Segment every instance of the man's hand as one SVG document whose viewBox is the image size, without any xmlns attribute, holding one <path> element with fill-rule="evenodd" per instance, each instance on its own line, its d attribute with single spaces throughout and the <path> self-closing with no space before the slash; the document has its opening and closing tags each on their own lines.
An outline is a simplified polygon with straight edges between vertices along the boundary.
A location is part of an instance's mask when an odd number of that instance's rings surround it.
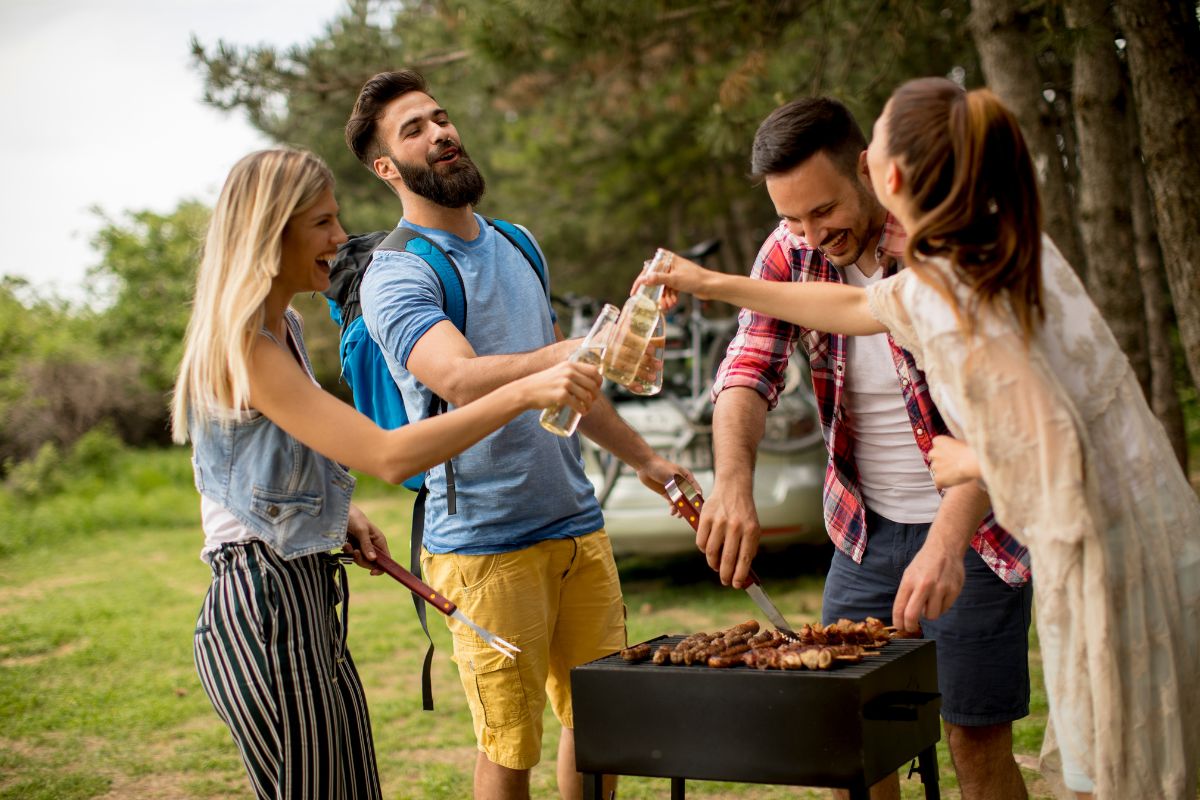
<svg viewBox="0 0 1200 800">
<path fill-rule="evenodd" d="M 741 488 L 729 490 L 717 483 L 713 488 L 712 495 L 706 499 L 700 518 L 696 539 L 697 546 L 706 556 L 709 566 L 719 573 L 722 584 L 742 588 L 749 584 L 748 574 L 759 544 L 761 530 L 750 488 Z"/>
<path fill-rule="evenodd" d="M 893 606 L 893 625 L 911 632 L 920 631 L 920 617 L 935 619 L 951 607 L 961 592 L 965 580 L 964 559 L 978 526 L 988 512 L 990 499 L 977 483 L 969 482 L 948 489 L 923 545 L 905 571 Z M 935 441 L 941 440 L 956 444 L 955 440 L 938 436 Z"/>
<path fill-rule="evenodd" d="M 684 467 L 673 463 L 658 455 L 654 454 L 641 463 L 636 470 L 636 474 L 643 484 L 670 501 L 664 485 L 671 480 L 676 474 L 683 476 L 695 486 L 700 487 L 692 473 Z M 671 511 L 674 516 L 679 516 L 678 510 L 671 502 Z"/>
<path fill-rule="evenodd" d="M 893 625 L 904 630 L 914 633 L 920 631 L 920 618 L 935 619 L 950 608 L 962 590 L 964 579 L 963 552 L 943 546 L 939 540 L 927 539 L 926 543 L 910 563 L 903 575 L 893 608 Z"/>
<path fill-rule="evenodd" d="M 967 444 L 949 436 L 942 435 L 934 437 L 932 447 L 929 452 L 930 470 L 938 489 L 944 489 L 964 483 L 968 481 L 981 478 L 981 471 L 974 450 Z"/>
<path fill-rule="evenodd" d="M 351 505 L 349 513 L 347 533 L 349 539 L 343 546 L 343 552 L 353 554 L 355 563 L 362 568 L 370 570 L 371 575 L 375 576 L 383 574 L 382 570 L 369 563 L 375 560 L 377 551 L 389 556 L 390 554 L 385 536 L 379 528 L 373 524 L 357 506 Z"/>
</svg>

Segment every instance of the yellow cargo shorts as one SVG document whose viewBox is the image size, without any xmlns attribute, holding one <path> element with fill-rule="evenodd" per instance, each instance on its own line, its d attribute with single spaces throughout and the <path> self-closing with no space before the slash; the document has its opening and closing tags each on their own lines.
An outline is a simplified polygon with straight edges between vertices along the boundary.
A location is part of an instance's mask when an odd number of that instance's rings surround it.
<svg viewBox="0 0 1200 800">
<path fill-rule="evenodd" d="M 544 708 L 548 696 L 555 716 L 566 728 L 574 728 L 569 669 L 626 647 L 625 612 L 616 568 L 608 536 L 601 530 L 580 537 L 545 540 L 522 550 L 492 555 L 422 554 L 422 569 L 427 582 L 459 606 L 470 620 L 522 649 L 514 661 L 488 646 L 468 626 L 447 617 L 453 637 L 454 656 L 472 716 L 478 747 L 491 762 L 513 769 L 530 769 L 540 761 Z"/>
</svg>

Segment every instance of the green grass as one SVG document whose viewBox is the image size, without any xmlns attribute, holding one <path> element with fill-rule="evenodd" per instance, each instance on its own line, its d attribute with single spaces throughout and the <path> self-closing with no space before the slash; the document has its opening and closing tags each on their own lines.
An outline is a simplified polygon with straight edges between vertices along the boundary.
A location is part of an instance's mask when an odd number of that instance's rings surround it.
<svg viewBox="0 0 1200 800">
<path fill-rule="evenodd" d="M 137 524 L 103 526 L 121 497 L 130 502 L 140 491 L 124 485 L 79 527 L 64 517 L 65 535 L 28 538 L 0 559 L 0 798 L 218 798 L 249 795 L 237 751 L 199 686 L 192 663 L 191 639 L 196 613 L 210 578 L 198 556 L 202 537 L 195 522 L 199 504 L 187 478 L 180 489 L 150 479 L 156 473 L 178 478 L 185 454 L 154 454 L 139 467 L 147 486 L 134 510 Z M 419 667 L 424 641 L 408 596 L 394 581 L 351 569 L 350 644 L 368 693 L 385 798 L 469 798 L 475 752 L 468 711 L 449 652 L 449 634 L 438 619 L 431 628 L 438 648 L 434 671 L 436 712 L 420 711 Z M 755 614 L 743 593 L 720 588 L 698 559 L 621 564 L 631 642 L 669 633 L 725 627 Z M 817 619 L 826 550 L 793 552 L 760 566 L 780 607 L 795 620 Z M 363 487 L 362 506 L 391 536 L 394 551 L 405 553 L 409 495 L 369 481 Z M 693 782 L 687 786 L 690 797 L 823 798 L 825 790 Z M 1036 652 L 1034 714 L 1016 726 L 1017 751 L 1036 755 L 1046 716 Z M 543 761 L 533 773 L 533 797 L 555 798 L 553 767 L 559 728 L 547 711 Z M 662 798 L 670 792 L 666 780 L 622 778 L 621 798 Z M 958 798 L 954 774 L 944 747 L 939 748 L 943 798 Z M 67 512 L 85 507 L 82 499 L 66 494 L 55 500 Z M 903 781 L 904 798 L 923 797 L 919 781 Z M 1027 776 L 1035 799 L 1049 797 L 1031 772 Z M 181 518 L 188 522 L 147 525 L 145 520 Z"/>
</svg>

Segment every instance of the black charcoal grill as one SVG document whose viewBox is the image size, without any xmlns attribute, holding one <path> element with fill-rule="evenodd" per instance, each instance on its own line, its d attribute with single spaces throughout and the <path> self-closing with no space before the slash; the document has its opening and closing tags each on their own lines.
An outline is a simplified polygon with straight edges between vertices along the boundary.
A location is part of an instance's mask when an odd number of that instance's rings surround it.
<svg viewBox="0 0 1200 800">
<path fill-rule="evenodd" d="M 932 641 L 896 639 L 859 663 L 824 671 L 760 670 L 739 665 L 728 669 L 624 662 L 617 653 L 571 670 L 577 768 L 585 774 L 585 798 L 601 800 L 601 774 L 632 775 L 671 778 L 671 798 L 684 798 L 684 779 L 711 780 L 847 788 L 853 800 L 868 799 L 868 788 L 915 757 L 928 800 L 939 798 L 935 745 L 940 736 L 935 647 Z M 650 641 L 651 646 L 678 643 L 683 636 L 662 636 Z"/>
</svg>

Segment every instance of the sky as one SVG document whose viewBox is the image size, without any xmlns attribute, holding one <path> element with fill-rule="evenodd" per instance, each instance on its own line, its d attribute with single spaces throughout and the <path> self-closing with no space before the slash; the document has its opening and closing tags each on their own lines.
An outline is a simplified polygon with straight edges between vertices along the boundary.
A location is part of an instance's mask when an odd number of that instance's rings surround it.
<svg viewBox="0 0 1200 800">
<path fill-rule="evenodd" d="M 344 0 L 0 0 L 0 172 L 6 189 L 0 195 L 0 219 L 27 244 L 6 248 L 0 258 L 0 275 L 24 276 L 39 290 L 78 300 L 88 268 L 100 261 L 89 242 L 103 223 L 91 209 L 98 207 L 118 221 L 126 211 L 170 212 L 183 199 L 198 199 L 211 206 L 229 169 L 242 155 L 270 144 L 239 112 L 223 112 L 202 103 L 203 78 L 191 61 L 189 42 L 194 33 L 205 46 L 221 40 L 238 45 L 304 43 L 324 33 L 327 25 L 347 7 Z"/>
</svg>

